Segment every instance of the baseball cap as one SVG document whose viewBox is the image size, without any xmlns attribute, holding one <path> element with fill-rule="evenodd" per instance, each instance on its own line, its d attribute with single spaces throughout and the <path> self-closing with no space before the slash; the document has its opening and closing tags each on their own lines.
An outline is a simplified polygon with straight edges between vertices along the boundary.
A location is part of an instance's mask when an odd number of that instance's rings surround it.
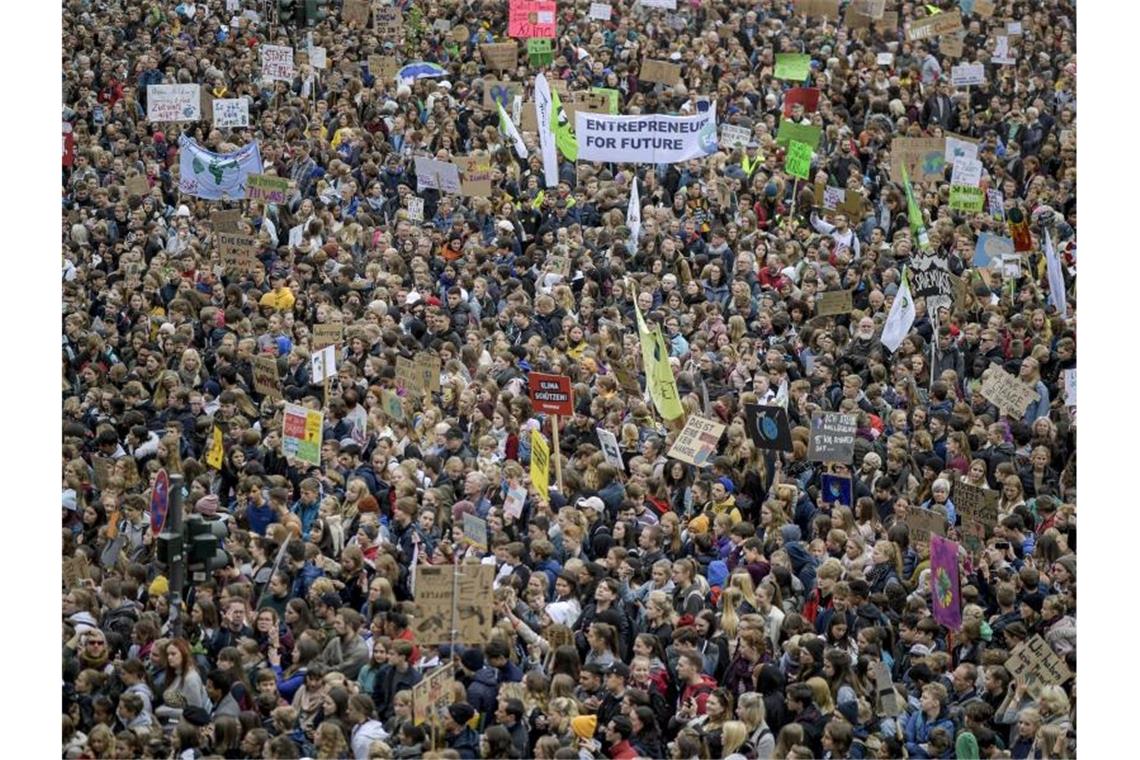
<svg viewBox="0 0 1140 760">
<path fill-rule="evenodd" d="M 594 509 L 596 512 L 601 513 L 605 511 L 605 503 L 598 497 L 594 496 L 594 497 L 581 498 L 576 501 L 576 506 L 581 507 L 586 507 Z"/>
</svg>

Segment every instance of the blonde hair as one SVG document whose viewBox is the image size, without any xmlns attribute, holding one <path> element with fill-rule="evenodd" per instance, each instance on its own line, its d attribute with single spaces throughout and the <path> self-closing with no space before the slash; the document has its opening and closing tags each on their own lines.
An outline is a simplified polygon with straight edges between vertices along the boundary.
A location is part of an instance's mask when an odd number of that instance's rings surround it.
<svg viewBox="0 0 1140 760">
<path fill-rule="evenodd" d="M 725 721 L 721 728 L 722 740 L 722 755 L 725 756 L 735 753 L 744 743 L 748 736 L 748 728 L 742 721 L 736 720 Z"/>
</svg>

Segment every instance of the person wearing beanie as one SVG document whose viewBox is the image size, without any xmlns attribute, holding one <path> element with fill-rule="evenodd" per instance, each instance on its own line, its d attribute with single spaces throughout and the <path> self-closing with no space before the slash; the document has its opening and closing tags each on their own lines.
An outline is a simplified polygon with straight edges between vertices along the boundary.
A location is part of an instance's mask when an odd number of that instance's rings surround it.
<svg viewBox="0 0 1140 760">
<path fill-rule="evenodd" d="M 468 725 L 475 715 L 475 709 L 469 704 L 465 702 L 459 702 L 448 706 L 443 722 L 446 744 L 448 748 L 458 753 L 460 758 L 467 760 L 474 760 L 479 757 L 479 736 Z"/>
<path fill-rule="evenodd" d="M 212 518 L 217 515 L 219 508 L 219 500 L 217 496 L 213 494 L 209 494 L 199 499 L 195 504 L 194 510 L 196 514 L 200 514 L 207 518 Z"/>
<path fill-rule="evenodd" d="M 461 680 L 467 689 L 467 698 L 470 705 L 479 713 L 480 725 L 484 725 L 488 717 L 493 715 L 497 705 L 499 686 L 499 673 L 495 668 L 486 664 L 483 651 L 475 647 L 464 649 L 460 657 Z"/>
<path fill-rule="evenodd" d="M 571 729 L 575 736 L 580 740 L 593 740 L 597 725 L 597 717 L 594 715 L 580 715 L 570 720 Z"/>
</svg>

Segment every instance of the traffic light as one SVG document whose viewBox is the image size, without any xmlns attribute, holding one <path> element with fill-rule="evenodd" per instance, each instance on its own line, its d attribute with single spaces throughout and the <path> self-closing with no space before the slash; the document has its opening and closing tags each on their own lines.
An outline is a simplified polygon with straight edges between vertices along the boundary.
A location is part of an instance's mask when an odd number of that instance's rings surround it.
<svg viewBox="0 0 1140 760">
<path fill-rule="evenodd" d="M 228 529 L 223 521 L 207 521 L 198 513 L 185 519 L 185 535 L 186 557 L 188 568 L 195 576 L 206 574 L 226 566 L 230 560 L 229 556 L 221 546 L 228 535 Z"/>
<path fill-rule="evenodd" d="M 310 26 L 314 26 L 328 17 L 328 9 L 327 11 L 328 0 L 304 0 L 304 8 L 305 22 Z"/>
</svg>

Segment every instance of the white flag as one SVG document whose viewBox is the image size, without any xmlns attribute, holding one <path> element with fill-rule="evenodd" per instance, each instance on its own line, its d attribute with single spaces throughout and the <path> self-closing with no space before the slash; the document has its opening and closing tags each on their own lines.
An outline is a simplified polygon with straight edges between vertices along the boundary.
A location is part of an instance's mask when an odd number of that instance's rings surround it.
<svg viewBox="0 0 1140 760">
<path fill-rule="evenodd" d="M 881 343 L 889 349 L 892 353 L 896 351 L 903 340 L 909 332 L 916 318 L 916 312 L 913 299 L 910 291 L 908 277 L 904 269 L 902 282 L 896 295 L 881 335 Z"/>
<path fill-rule="evenodd" d="M 1045 254 L 1047 266 L 1047 275 L 1050 291 L 1050 301 L 1059 315 L 1063 318 L 1067 317 L 1066 289 L 1063 274 L 1063 266 L 1053 247 L 1050 236 L 1046 229 L 1045 236 Z"/>
<path fill-rule="evenodd" d="M 500 128 L 513 143 L 517 154 L 521 159 L 528 159 L 529 152 L 520 134 L 512 121 L 508 116 L 501 102 L 496 100 L 496 104 L 498 108 L 500 120 Z"/>
<path fill-rule="evenodd" d="M 553 106 L 549 85 L 544 75 L 540 73 L 535 79 L 535 103 L 540 145 L 542 154 L 546 187 L 550 188 L 558 186 L 559 178 L 557 152 L 555 137 L 550 125 Z"/>
<path fill-rule="evenodd" d="M 630 239 L 628 244 L 628 248 L 631 255 L 636 254 L 640 234 L 641 224 L 641 211 L 637 178 L 636 173 L 634 173 L 631 182 L 630 195 L 627 213 L 627 225 L 630 230 Z"/>
</svg>

